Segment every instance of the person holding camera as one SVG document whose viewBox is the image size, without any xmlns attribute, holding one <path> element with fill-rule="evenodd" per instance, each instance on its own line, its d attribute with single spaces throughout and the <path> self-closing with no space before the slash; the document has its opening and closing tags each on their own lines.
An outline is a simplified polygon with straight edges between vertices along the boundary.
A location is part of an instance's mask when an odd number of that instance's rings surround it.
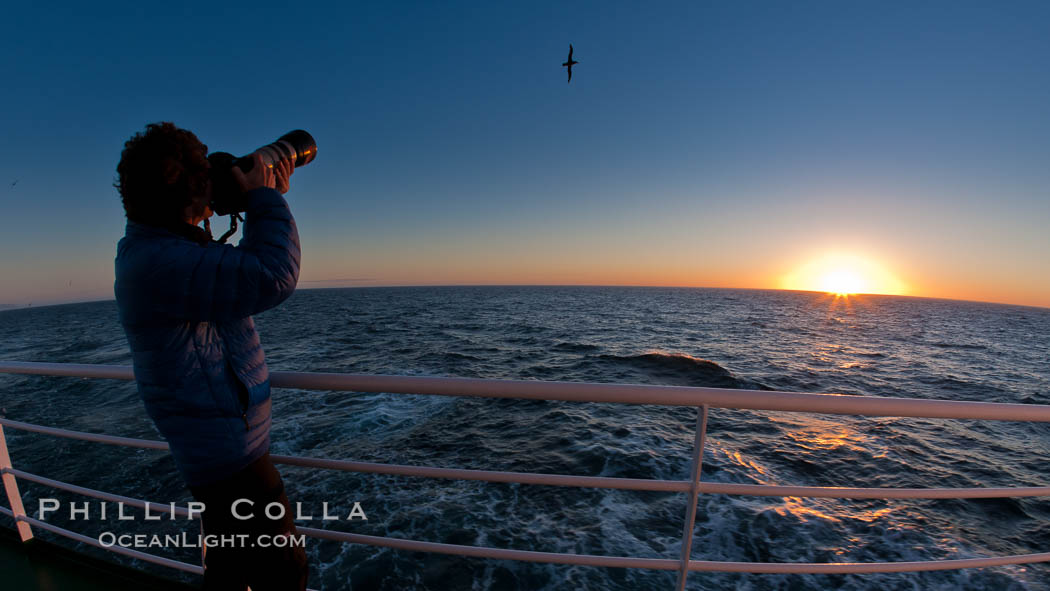
<svg viewBox="0 0 1050 591">
<path fill-rule="evenodd" d="M 303 590 L 308 574 L 304 547 L 294 545 L 260 547 L 259 536 L 296 536 L 293 514 L 282 481 L 269 456 L 271 416 L 270 377 L 252 316 L 278 305 L 294 293 L 300 269 L 300 244 L 295 221 L 284 198 L 295 164 L 291 158 L 272 160 L 272 169 L 257 151 L 246 165 L 214 170 L 205 146 L 193 133 L 164 122 L 152 124 L 126 142 L 119 162 L 117 187 L 127 216 L 126 234 L 117 244 L 115 293 L 121 322 L 130 346 L 137 389 L 151 418 L 168 443 L 177 467 L 194 498 L 204 504 L 202 523 L 205 536 L 246 534 L 238 544 L 206 548 L 204 588 L 210 590 Z M 236 246 L 212 242 L 207 222 L 214 209 L 246 212 L 241 242 Z M 281 519 L 270 519 L 263 508 L 276 501 L 286 508 Z M 220 202 L 214 188 L 225 183 L 237 187 Z"/>
</svg>

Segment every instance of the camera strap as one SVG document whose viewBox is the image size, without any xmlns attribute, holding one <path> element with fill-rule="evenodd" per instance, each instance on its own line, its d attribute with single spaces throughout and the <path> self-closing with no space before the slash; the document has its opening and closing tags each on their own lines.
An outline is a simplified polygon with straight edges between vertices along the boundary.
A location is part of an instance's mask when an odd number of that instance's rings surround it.
<svg viewBox="0 0 1050 591">
<path fill-rule="evenodd" d="M 215 241 L 223 245 L 229 237 L 238 229 L 238 221 L 245 221 L 240 216 L 240 214 L 235 212 L 230 214 L 230 227 L 221 237 Z M 206 229 L 208 229 L 210 234 L 210 229 L 207 218 L 205 221 Z"/>
</svg>

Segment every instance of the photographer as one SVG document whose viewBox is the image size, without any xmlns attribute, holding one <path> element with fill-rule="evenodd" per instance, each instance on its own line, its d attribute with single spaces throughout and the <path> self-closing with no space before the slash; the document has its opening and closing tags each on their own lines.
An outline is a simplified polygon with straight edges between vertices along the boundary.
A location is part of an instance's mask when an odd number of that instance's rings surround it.
<svg viewBox="0 0 1050 591">
<path fill-rule="evenodd" d="M 257 153 L 248 174 L 235 166 L 229 169 L 238 188 L 236 209 L 246 211 L 242 240 L 236 247 L 211 241 L 210 232 L 196 225 L 212 216 L 213 184 L 206 148 L 193 133 L 166 122 L 152 124 L 126 142 L 119 165 L 117 184 L 128 220 L 125 235 L 117 246 L 115 293 L 121 321 L 130 345 L 138 391 L 152 420 L 168 442 L 178 469 L 194 497 L 206 505 L 202 517 L 204 534 L 287 535 L 297 533 L 283 484 L 269 457 L 271 414 L 269 373 L 251 315 L 276 307 L 293 293 L 299 276 L 300 248 L 296 225 L 282 193 L 287 191 L 294 164 L 286 159 L 267 167 Z M 250 542 L 243 547 L 217 547 L 206 550 L 204 589 L 243 590 L 249 584 L 252 591 L 305 589 L 307 573 L 305 551 L 301 546 L 252 548 Z M 234 519 L 229 504 L 247 498 L 259 508 L 277 500 L 286 507 L 283 519 L 273 521 L 259 510 L 253 519 Z"/>
</svg>

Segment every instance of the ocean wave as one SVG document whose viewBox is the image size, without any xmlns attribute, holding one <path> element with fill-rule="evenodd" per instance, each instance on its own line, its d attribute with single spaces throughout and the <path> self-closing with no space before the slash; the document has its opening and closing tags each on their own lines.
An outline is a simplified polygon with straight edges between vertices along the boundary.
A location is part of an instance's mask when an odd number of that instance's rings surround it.
<svg viewBox="0 0 1050 591">
<path fill-rule="evenodd" d="M 483 359 L 472 355 L 450 351 L 443 354 L 444 360 L 454 362 L 468 361 L 469 362 L 479 362 Z"/>
<path fill-rule="evenodd" d="M 977 350 L 986 350 L 988 347 L 984 345 L 964 343 L 933 342 L 928 344 L 934 347 L 950 349 Z"/>
<path fill-rule="evenodd" d="M 863 351 L 859 350 L 852 353 L 855 355 L 864 357 L 877 358 L 884 358 L 888 357 L 884 353 L 875 351 Z"/>
<path fill-rule="evenodd" d="M 597 346 L 589 344 L 569 342 L 560 342 L 552 347 L 553 350 L 561 352 L 580 352 L 595 351 L 601 348 Z"/>
<path fill-rule="evenodd" d="M 716 362 L 682 353 L 673 353 L 658 351 L 651 351 L 633 355 L 622 355 L 604 354 L 597 357 L 600 362 L 630 369 L 651 379 L 647 381 L 671 385 L 699 386 L 741 389 L 755 387 L 754 383 L 738 378 Z"/>
<path fill-rule="evenodd" d="M 112 345 L 112 340 L 97 338 L 76 338 L 59 349 L 53 351 L 58 355 L 70 355 L 82 353 L 91 353 L 101 349 Z"/>
</svg>

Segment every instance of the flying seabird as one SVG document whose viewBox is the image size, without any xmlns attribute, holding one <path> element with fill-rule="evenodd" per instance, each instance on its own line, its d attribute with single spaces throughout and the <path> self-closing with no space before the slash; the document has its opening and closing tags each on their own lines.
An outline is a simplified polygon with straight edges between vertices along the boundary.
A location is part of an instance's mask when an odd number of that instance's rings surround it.
<svg viewBox="0 0 1050 591">
<path fill-rule="evenodd" d="M 17 183 L 18 183 L 20 179 L 16 179 L 12 184 L 11 182 L 11 188 L 14 188 Z"/>
<path fill-rule="evenodd" d="M 562 64 L 563 67 L 567 67 L 568 74 L 568 78 L 567 83 L 571 82 L 572 70 L 572 66 L 580 62 L 575 61 L 574 62 L 572 58 L 573 54 L 573 48 L 570 42 L 570 48 L 568 56 L 568 61 Z"/>
</svg>

